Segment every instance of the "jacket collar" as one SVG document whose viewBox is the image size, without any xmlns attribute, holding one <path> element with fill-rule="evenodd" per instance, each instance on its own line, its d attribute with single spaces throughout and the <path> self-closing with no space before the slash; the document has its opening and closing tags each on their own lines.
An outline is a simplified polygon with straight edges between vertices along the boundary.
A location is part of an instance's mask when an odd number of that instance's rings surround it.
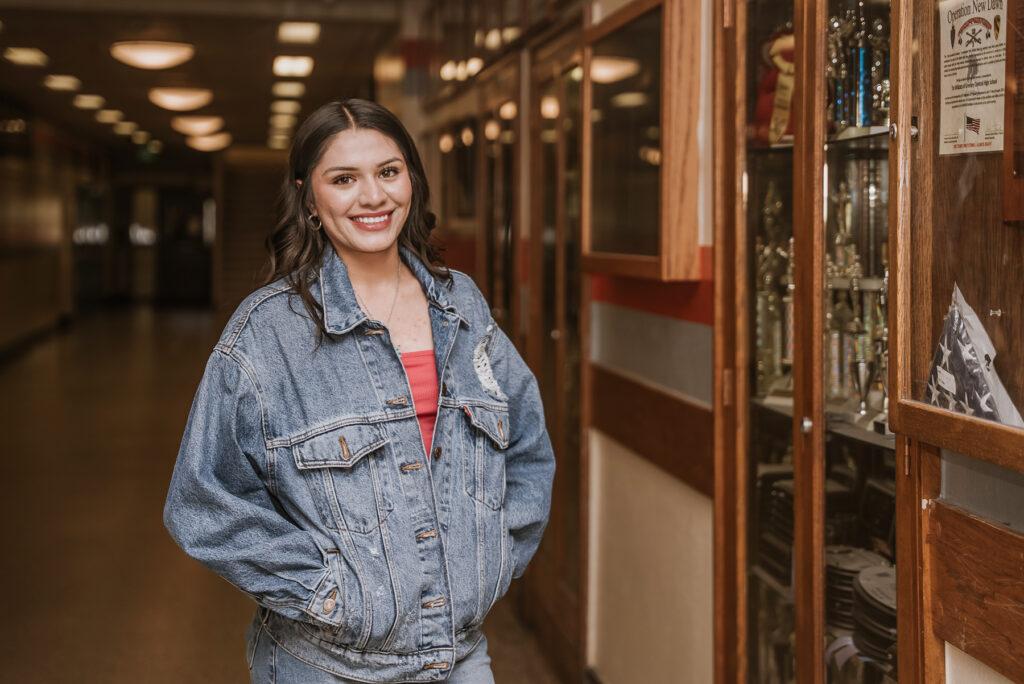
<svg viewBox="0 0 1024 684">
<path fill-rule="evenodd" d="M 319 271 L 319 279 L 325 327 L 330 334 L 342 334 L 348 332 L 367 319 L 358 302 L 345 265 L 329 242 L 325 247 Z M 400 257 L 419 282 L 430 304 L 459 318 L 468 325 L 467 319 L 461 315 L 449 298 L 445 285 L 435 277 L 412 251 L 403 246 L 399 246 Z"/>
</svg>

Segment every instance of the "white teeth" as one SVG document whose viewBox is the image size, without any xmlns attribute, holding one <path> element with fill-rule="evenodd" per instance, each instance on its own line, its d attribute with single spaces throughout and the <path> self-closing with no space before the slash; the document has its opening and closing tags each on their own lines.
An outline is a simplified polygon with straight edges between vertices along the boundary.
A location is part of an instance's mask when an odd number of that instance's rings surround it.
<svg viewBox="0 0 1024 684">
<path fill-rule="evenodd" d="M 359 222 L 368 224 L 379 223 L 386 221 L 390 215 L 383 215 L 385 216 L 375 217 L 358 218 L 352 219 Z"/>
</svg>

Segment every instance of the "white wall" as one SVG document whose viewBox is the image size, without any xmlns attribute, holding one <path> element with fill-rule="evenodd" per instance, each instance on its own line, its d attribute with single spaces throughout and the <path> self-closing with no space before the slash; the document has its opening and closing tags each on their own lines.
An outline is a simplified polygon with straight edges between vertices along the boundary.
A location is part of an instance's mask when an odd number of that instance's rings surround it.
<svg viewBox="0 0 1024 684">
<path fill-rule="evenodd" d="M 596 430 L 590 431 L 591 496 L 588 647 L 587 662 L 603 684 L 634 684 L 642 682 L 705 684 L 712 681 L 713 663 L 713 501 Z"/>
</svg>

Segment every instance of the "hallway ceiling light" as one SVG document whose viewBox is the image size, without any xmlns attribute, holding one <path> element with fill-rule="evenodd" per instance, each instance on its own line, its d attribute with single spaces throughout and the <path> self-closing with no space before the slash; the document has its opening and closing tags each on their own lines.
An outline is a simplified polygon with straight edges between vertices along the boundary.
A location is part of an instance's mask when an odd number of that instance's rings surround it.
<svg viewBox="0 0 1024 684">
<path fill-rule="evenodd" d="M 274 97 L 281 98 L 301 98 L 305 92 L 305 85 L 300 82 L 279 81 L 274 83 L 272 87 L 272 93 Z"/>
<path fill-rule="evenodd" d="M 275 114 L 297 114 L 301 109 L 301 105 L 298 101 L 292 100 L 277 100 L 271 103 L 271 112 Z"/>
<path fill-rule="evenodd" d="M 467 73 L 471 77 L 476 75 L 482 70 L 484 63 L 482 59 L 478 57 L 473 57 L 468 60 L 466 64 Z"/>
<path fill-rule="evenodd" d="M 69 75 L 65 75 L 49 74 L 44 80 L 44 86 L 52 90 L 59 91 L 77 91 L 81 86 L 81 81 L 76 77 Z"/>
<path fill-rule="evenodd" d="M 557 119 L 560 112 L 559 100 L 554 96 L 549 95 L 542 97 L 540 104 L 540 110 L 541 116 L 545 119 Z"/>
<path fill-rule="evenodd" d="M 375 80 L 381 83 L 398 83 L 403 81 L 406 72 L 404 60 L 400 56 L 394 55 L 379 55 L 374 62 L 373 71 Z"/>
<path fill-rule="evenodd" d="M 160 41 L 138 41 L 122 41 L 113 43 L 110 48 L 110 54 L 117 60 L 127 65 L 140 69 L 153 70 L 168 69 L 182 64 L 190 60 L 194 55 L 194 46 L 188 43 Z"/>
<path fill-rule="evenodd" d="M 456 79 L 457 69 L 457 65 L 453 60 L 449 60 L 442 65 L 439 74 L 442 80 L 449 81 Z"/>
<path fill-rule="evenodd" d="M 571 70 L 570 75 L 571 79 L 576 82 L 581 82 L 583 75 L 583 68 L 580 66 L 576 66 Z"/>
<path fill-rule="evenodd" d="M 121 121 L 113 125 L 113 132 L 118 135 L 131 135 L 137 130 L 138 126 L 135 122 L 127 121 Z"/>
<path fill-rule="evenodd" d="M 621 108 L 633 108 L 642 106 L 648 102 L 648 97 L 645 93 L 637 91 L 629 91 L 616 94 L 612 97 L 610 101 L 613 106 Z"/>
<path fill-rule="evenodd" d="M 76 108 L 88 110 L 99 109 L 104 105 L 105 100 L 102 96 L 91 94 L 79 94 L 74 97 L 73 104 Z"/>
<path fill-rule="evenodd" d="M 189 111 L 198 109 L 210 103 L 213 98 L 213 92 L 207 89 L 196 88 L 162 87 L 150 88 L 148 95 L 151 102 L 160 107 L 172 111 Z"/>
<path fill-rule="evenodd" d="M 197 115 L 189 116 L 176 116 L 172 118 L 170 124 L 172 129 L 184 135 L 196 137 L 206 136 L 214 133 L 220 130 L 224 124 L 224 119 L 219 116 Z"/>
<path fill-rule="evenodd" d="M 270 126 L 274 128 L 289 129 L 295 125 L 297 121 L 297 116 L 290 114 L 272 114 L 269 119 Z"/>
<path fill-rule="evenodd" d="M 516 103 L 512 100 L 508 100 L 499 107 L 499 115 L 501 119 L 508 120 L 512 120 L 516 118 L 518 111 Z"/>
<path fill-rule="evenodd" d="M 457 62 L 456 73 L 456 80 L 461 81 L 466 81 L 469 75 L 467 64 L 468 63 L 464 60 Z"/>
<path fill-rule="evenodd" d="M 591 77 L 594 82 L 601 84 L 610 84 L 638 74 L 640 70 L 640 63 L 635 59 L 610 56 L 594 56 L 591 61 Z"/>
<path fill-rule="evenodd" d="M 232 141 L 232 136 L 226 132 L 222 132 L 207 136 L 202 136 L 190 137 L 186 139 L 186 144 L 192 148 L 201 151 L 209 152 L 221 150 L 229 146 Z"/>
<path fill-rule="evenodd" d="M 460 134 L 460 138 L 464 146 L 468 147 L 472 145 L 475 139 L 475 137 L 472 127 L 467 126 L 462 129 Z"/>
<path fill-rule="evenodd" d="M 274 58 L 273 67 L 273 74 L 280 77 L 291 77 L 302 78 L 307 76 L 313 71 L 314 61 L 312 57 L 304 56 L 286 56 L 282 55 Z"/>
<path fill-rule="evenodd" d="M 23 66 L 45 66 L 48 62 L 48 56 L 40 50 L 35 48 L 17 47 L 9 47 L 4 50 L 3 55 L 5 59 L 15 64 Z"/>
<path fill-rule="evenodd" d="M 154 139 L 149 141 L 147 145 L 147 151 L 153 154 L 159 154 L 163 149 L 163 143 L 159 140 Z"/>
<path fill-rule="evenodd" d="M 290 138 L 286 136 L 273 135 L 268 138 L 267 146 L 271 149 L 283 150 L 287 148 L 290 142 Z"/>
<path fill-rule="evenodd" d="M 514 26 L 502 28 L 502 39 L 505 44 L 509 44 L 518 39 L 521 34 L 521 28 Z"/>
<path fill-rule="evenodd" d="M 123 112 L 117 110 L 105 109 L 97 112 L 95 119 L 101 123 L 111 124 L 116 123 L 122 120 L 124 116 Z"/>
<path fill-rule="evenodd" d="M 489 119 L 484 126 L 484 134 L 486 139 L 490 141 L 494 141 L 498 139 L 501 131 L 501 125 L 496 119 Z"/>
<path fill-rule="evenodd" d="M 494 28 L 487 32 L 484 41 L 484 46 L 489 50 L 498 50 L 501 46 L 502 41 L 500 29 Z"/>
<path fill-rule="evenodd" d="M 133 132 L 131 138 L 133 143 L 140 145 L 144 144 L 148 142 L 150 138 L 150 133 L 146 131 L 142 130 L 138 130 Z"/>
<path fill-rule="evenodd" d="M 278 32 L 278 41 L 282 43 L 289 43 L 312 44 L 317 43 L 320 33 L 321 27 L 319 23 L 313 22 L 283 22 L 279 25 Z"/>
<path fill-rule="evenodd" d="M 452 135 L 448 133 L 440 135 L 439 142 L 439 148 L 441 152 L 446 154 L 450 152 L 454 149 L 454 139 Z"/>
</svg>

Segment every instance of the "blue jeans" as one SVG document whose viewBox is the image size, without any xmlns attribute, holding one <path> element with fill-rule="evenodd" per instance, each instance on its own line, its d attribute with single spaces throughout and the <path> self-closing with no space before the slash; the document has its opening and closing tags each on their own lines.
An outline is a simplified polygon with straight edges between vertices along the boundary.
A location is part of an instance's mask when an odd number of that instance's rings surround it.
<svg viewBox="0 0 1024 684">
<path fill-rule="evenodd" d="M 359 684 L 357 680 L 347 679 L 318 668 L 294 656 L 279 645 L 265 629 L 258 634 L 250 670 L 251 684 Z M 490 664 L 491 659 L 487 652 L 487 640 L 483 637 L 473 651 L 461 661 L 456 662 L 447 681 L 451 684 L 495 684 Z"/>
</svg>

